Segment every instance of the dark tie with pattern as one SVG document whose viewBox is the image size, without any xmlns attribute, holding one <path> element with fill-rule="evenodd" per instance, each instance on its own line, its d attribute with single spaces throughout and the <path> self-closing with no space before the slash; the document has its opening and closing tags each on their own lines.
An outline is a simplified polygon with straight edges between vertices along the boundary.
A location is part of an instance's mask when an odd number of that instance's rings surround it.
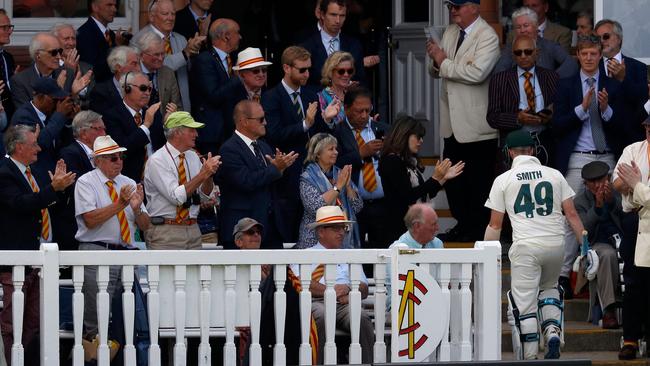
<svg viewBox="0 0 650 366">
<path fill-rule="evenodd" d="M 465 38 L 466 34 L 466 32 L 465 31 L 461 29 L 459 33 L 459 36 L 456 47 L 456 51 L 455 52 L 457 53 Z"/>
<path fill-rule="evenodd" d="M 154 72 L 148 72 L 147 75 L 152 85 L 152 89 L 150 97 L 150 100 L 148 105 L 150 106 L 160 101 L 160 99 L 157 86 L 156 73 Z"/>
<path fill-rule="evenodd" d="M 293 92 L 291 95 L 293 104 L 296 111 L 296 113 L 301 120 L 305 119 L 304 113 L 301 105 L 299 97 L 300 97 L 300 93 L 298 92 Z"/>
<path fill-rule="evenodd" d="M 593 141 L 596 148 L 599 152 L 604 152 L 606 149 L 606 142 L 603 129 L 600 111 L 598 104 L 598 91 L 596 85 L 589 107 L 589 114 L 592 136 Z M 595 78 L 591 77 L 585 80 L 590 88 L 595 86 Z"/>
<path fill-rule="evenodd" d="M 254 153 L 256 157 L 262 166 L 267 166 L 267 165 L 266 161 L 258 144 L 256 141 L 252 141 L 254 142 L 251 142 L 251 146 L 253 147 Z"/>
</svg>

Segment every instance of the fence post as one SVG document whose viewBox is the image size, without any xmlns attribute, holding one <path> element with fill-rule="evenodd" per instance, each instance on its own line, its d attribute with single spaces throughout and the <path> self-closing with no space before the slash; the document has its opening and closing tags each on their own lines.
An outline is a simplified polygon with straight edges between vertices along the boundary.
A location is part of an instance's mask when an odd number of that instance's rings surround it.
<svg viewBox="0 0 650 366">
<path fill-rule="evenodd" d="M 474 346 L 474 360 L 501 360 L 501 244 L 497 241 L 484 242 L 480 241 L 475 243 L 475 248 L 482 249 L 486 255 L 481 257 L 488 259 L 485 262 L 478 264 L 476 274 L 475 297 L 475 306 L 476 330 Z"/>
<path fill-rule="evenodd" d="M 41 366 L 54 366 L 59 364 L 59 253 L 57 244 L 53 243 L 43 243 L 40 248 L 43 260 L 42 270 L 40 272 L 40 319 L 40 362 Z"/>
</svg>

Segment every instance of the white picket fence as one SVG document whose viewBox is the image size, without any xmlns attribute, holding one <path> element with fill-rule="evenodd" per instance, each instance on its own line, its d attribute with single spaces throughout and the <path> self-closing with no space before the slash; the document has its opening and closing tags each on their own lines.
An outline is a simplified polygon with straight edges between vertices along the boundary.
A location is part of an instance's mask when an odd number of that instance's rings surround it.
<svg viewBox="0 0 650 366">
<path fill-rule="evenodd" d="M 273 365 L 286 365 L 286 348 L 283 343 L 286 311 L 286 295 L 283 291 L 288 264 L 300 264 L 300 280 L 303 290 L 300 294 L 301 343 L 299 353 L 301 365 L 311 365 L 311 349 L 309 343 L 311 296 L 309 289 L 313 262 L 326 265 L 325 282 L 326 330 L 325 364 L 336 364 L 335 325 L 336 300 L 334 295 L 337 263 L 351 264 L 351 329 L 349 355 L 349 363 L 360 363 L 359 326 L 362 303 L 359 288 L 361 264 L 374 264 L 374 321 L 375 325 L 374 362 L 397 361 L 397 346 L 394 342 L 390 358 L 384 338 L 390 332 L 395 341 L 399 331 L 385 326 L 386 270 L 389 265 L 395 275 L 398 261 L 403 257 L 399 248 L 380 250 L 326 250 L 226 251 L 220 250 L 184 251 L 58 251 L 56 244 L 43 244 L 40 251 L 2 251 L 0 265 L 14 266 L 14 285 L 16 289 L 13 296 L 14 342 L 12 349 L 12 364 L 22 366 L 24 358 L 24 350 L 21 344 L 23 305 L 22 283 L 26 266 L 40 267 L 40 331 L 41 365 L 59 365 L 59 266 L 72 266 L 74 332 L 73 365 L 83 365 L 82 331 L 84 301 L 82 292 L 84 265 L 97 265 L 98 292 L 97 303 L 100 346 L 98 352 L 98 365 L 109 365 L 109 350 L 106 344 L 109 319 L 109 298 L 106 290 L 109 280 L 109 266 L 120 266 L 122 270 L 124 325 L 126 340 L 124 347 L 125 365 L 136 365 L 136 352 L 133 343 L 134 317 L 134 295 L 131 290 L 136 266 L 146 266 L 146 278 L 141 280 L 146 293 L 151 345 L 148 352 L 150 365 L 161 365 L 160 336 L 174 336 L 173 365 L 185 365 L 187 352 L 185 337 L 199 337 L 198 357 L 200 365 L 212 365 L 209 337 L 224 336 L 223 365 L 237 365 L 236 326 L 250 326 L 250 365 L 261 365 L 262 352 L 259 342 L 261 304 L 260 287 L 261 264 L 272 264 L 277 291 L 274 295 L 276 334 L 277 342 L 273 351 Z M 500 271 L 501 249 L 498 242 L 477 242 L 474 249 L 438 249 L 401 252 L 409 254 L 408 261 L 431 267 L 443 294 L 441 301 L 446 314 L 432 314 L 446 327 L 443 339 L 430 359 L 444 361 L 497 360 L 501 358 L 501 284 Z"/>
</svg>

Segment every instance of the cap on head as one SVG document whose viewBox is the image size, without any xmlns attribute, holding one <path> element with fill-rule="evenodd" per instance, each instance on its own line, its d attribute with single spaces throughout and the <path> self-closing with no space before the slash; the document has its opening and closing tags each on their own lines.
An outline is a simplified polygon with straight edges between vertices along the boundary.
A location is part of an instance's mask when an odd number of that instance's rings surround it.
<svg viewBox="0 0 650 366">
<path fill-rule="evenodd" d="M 585 165 L 584 165 L 581 171 L 581 175 L 584 180 L 596 180 L 608 175 L 610 169 L 608 164 L 604 162 L 600 161 L 593 161 Z"/>
<path fill-rule="evenodd" d="M 182 111 L 178 111 L 170 114 L 167 119 L 165 123 L 165 128 L 169 129 L 179 127 L 187 127 L 196 129 L 197 128 L 203 128 L 205 125 L 202 123 L 195 121 L 189 112 Z"/>
<path fill-rule="evenodd" d="M 323 206 L 317 210 L 316 215 L 316 221 L 310 224 L 309 223 L 309 228 L 313 229 L 320 226 L 336 224 L 350 224 L 355 222 L 353 221 L 349 221 L 339 206 Z"/>
<path fill-rule="evenodd" d="M 531 136 L 529 132 L 521 129 L 509 133 L 506 138 L 506 144 L 507 148 L 528 147 L 534 147 L 535 143 Z"/>
<path fill-rule="evenodd" d="M 68 95 L 57 83 L 54 79 L 50 78 L 39 78 L 34 80 L 31 85 L 34 93 L 38 94 L 47 95 L 54 98 L 64 98 Z"/>
<path fill-rule="evenodd" d="M 95 139 L 93 146 L 93 152 L 95 156 L 103 155 L 107 155 L 116 153 L 126 151 L 127 149 L 118 145 L 108 134 L 104 136 L 100 136 Z"/>
<path fill-rule="evenodd" d="M 254 219 L 246 217 L 240 219 L 234 227 L 233 230 L 233 236 L 240 232 L 244 232 L 256 226 L 257 226 L 261 229 L 263 229 L 263 225 Z"/>
<path fill-rule="evenodd" d="M 265 60 L 259 48 L 248 47 L 239 53 L 237 59 L 237 64 L 231 68 L 234 70 L 243 70 L 250 69 L 262 66 L 272 65 L 272 63 Z"/>
</svg>

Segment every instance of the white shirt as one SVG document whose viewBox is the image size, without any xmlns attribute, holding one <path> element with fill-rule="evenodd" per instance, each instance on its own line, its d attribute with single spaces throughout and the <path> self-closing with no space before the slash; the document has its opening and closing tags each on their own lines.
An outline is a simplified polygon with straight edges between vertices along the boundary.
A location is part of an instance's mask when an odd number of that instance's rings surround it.
<svg viewBox="0 0 650 366">
<path fill-rule="evenodd" d="M 177 207 L 182 205 L 188 198 L 186 191 L 185 186 L 179 184 L 179 176 L 178 172 L 179 156 L 180 152 L 170 144 L 166 143 L 163 147 L 156 151 L 148 160 L 145 168 L 144 181 L 144 187 L 147 198 L 147 205 L 148 211 L 152 217 L 162 216 L 168 219 L 175 219 L 177 212 Z M 184 151 L 185 157 L 185 165 L 186 177 L 188 182 L 199 173 L 202 166 L 200 159 L 196 153 L 192 150 Z M 192 205 L 189 209 L 189 218 L 196 218 L 199 212 L 199 205 Z"/>
<path fill-rule="evenodd" d="M 622 63 L 622 53 L 620 50 L 615 56 L 610 58 L 603 56 L 603 60 L 605 72 L 608 77 L 610 76 L 609 73 L 609 71 L 607 67 L 607 61 L 610 59 L 615 59 L 619 64 Z"/>
<path fill-rule="evenodd" d="M 218 48 L 213 46 L 213 48 L 219 57 L 220 61 L 221 61 L 222 65 L 226 71 L 226 74 L 228 71 L 228 65 L 227 56 L 229 56 L 229 54 Z"/>
<path fill-rule="evenodd" d="M 30 103 L 35 111 L 41 123 L 41 130 L 44 126 L 45 128 L 45 121 L 47 118 L 47 116 L 34 105 L 32 101 L 30 101 Z"/>
<path fill-rule="evenodd" d="M 330 43 L 333 38 L 336 38 L 335 42 L 334 40 L 333 47 L 334 51 L 340 51 L 340 46 L 341 42 L 340 37 L 340 31 L 336 36 L 332 36 L 328 34 L 325 30 L 321 28 L 320 31 L 321 36 L 321 40 L 325 49 L 326 53 L 327 53 L 330 47 Z"/>
<path fill-rule="evenodd" d="M 144 120 L 145 116 L 142 110 L 138 111 L 137 111 L 133 109 L 127 104 L 123 101 L 123 103 L 131 115 L 131 116 L 135 118 L 136 113 L 140 113 L 141 118 L 143 123 L 138 127 L 143 130 L 145 133 L 149 142 L 146 146 L 146 151 L 147 157 L 150 157 L 153 153 L 153 148 L 151 142 L 150 131 L 148 127 L 144 125 Z M 135 87 L 137 86 L 133 86 L 131 87 Z"/>
<path fill-rule="evenodd" d="M 28 179 L 26 173 L 27 167 L 10 156 L 10 158 L 20 171 L 30 187 L 31 189 L 31 184 Z M 51 216 L 48 208 L 48 215 L 50 218 L 50 229 L 47 237 L 43 237 L 39 235 L 41 243 L 46 243 L 51 242 L 53 237 Z M 32 176 L 34 184 L 40 191 L 40 188 L 32 172 Z"/>
<path fill-rule="evenodd" d="M 108 31 L 108 27 L 104 26 L 103 24 L 93 17 L 91 16 L 90 18 L 93 20 L 100 30 L 103 36 L 105 33 L 107 29 Z"/>
<path fill-rule="evenodd" d="M 335 284 L 340 285 L 338 284 L 346 285 L 350 286 L 351 282 L 349 272 L 349 264 L 336 264 L 336 280 Z M 300 275 L 300 265 L 293 264 L 289 266 L 294 273 L 298 278 Z M 319 241 L 317 244 L 304 250 L 326 249 Z M 362 269 L 360 281 L 363 283 L 367 284 L 368 282 L 364 272 Z M 325 275 L 324 274 L 318 282 L 325 285 Z M 312 273 L 317 268 L 319 264 L 312 264 Z"/>
<path fill-rule="evenodd" d="M 547 25 L 547 21 L 546 19 L 543 23 L 538 26 L 538 33 L 539 37 L 543 38 L 545 29 Z"/>
<path fill-rule="evenodd" d="M 583 123 L 580 134 L 574 149 L 576 151 L 592 151 L 596 149 L 592 134 L 589 112 L 584 110 L 581 103 L 574 108 L 575 113 L 579 119 L 583 121 Z M 595 88 L 595 92 L 592 98 L 597 98 L 599 75 L 599 70 L 592 76 L 587 76 L 581 69 L 580 74 L 583 96 L 587 93 L 590 87 L 587 82 L 588 78 L 593 77 L 595 80 L 594 84 Z M 603 128 L 608 121 L 612 118 L 613 112 L 612 108 L 608 105 L 605 112 L 601 112 L 601 116 Z M 607 146 L 607 150 L 609 150 L 609 146 Z"/>
<path fill-rule="evenodd" d="M 128 245 L 121 240 L 119 220 L 117 214 L 98 226 L 91 229 L 86 226 L 83 218 L 83 214 L 111 205 L 113 202 L 110 196 L 108 187 L 105 183 L 109 180 L 99 169 L 95 169 L 79 177 L 75 186 L 74 198 L 75 196 L 75 212 L 78 229 L 75 238 L 80 242 L 89 242 L 98 241 L 106 243 Z M 134 235 L 137 227 L 135 223 L 135 215 L 129 204 L 124 210 L 131 236 L 131 243 L 135 242 Z M 136 186 L 136 182 L 129 178 L 120 174 L 113 179 L 114 183 L 114 188 L 118 197 L 122 187 L 128 185 Z M 142 211 L 147 213 L 143 203 L 141 206 Z"/>
<path fill-rule="evenodd" d="M 521 155 L 513 159 L 512 168 L 496 178 L 484 207 L 503 213 L 507 213 L 511 221 L 513 229 L 513 243 L 523 240 L 554 236 L 559 240 L 563 237 L 565 228 L 565 218 L 562 212 L 562 202 L 574 196 L 575 194 L 559 171 L 542 165 L 536 157 Z"/>
<path fill-rule="evenodd" d="M 252 143 L 255 142 L 255 141 L 242 134 L 242 133 L 237 130 L 235 130 L 235 132 L 244 142 L 254 156 L 255 156 L 255 152 Z"/>
<path fill-rule="evenodd" d="M 303 104 L 301 94 L 301 89 L 299 86 L 297 90 L 293 90 L 290 86 L 286 84 L 286 83 L 283 78 L 281 82 L 281 83 L 287 93 L 290 97 L 293 104 L 293 98 L 292 93 L 297 92 L 299 93 L 298 98 L 298 103 L 300 103 L 303 113 L 303 115 L 306 115 L 306 111 Z M 303 130 L 306 132 L 309 128 L 306 124 L 305 120 L 303 118 L 302 124 L 303 126 Z"/>
<path fill-rule="evenodd" d="M 465 33 L 465 39 L 467 38 L 472 31 L 477 22 L 480 17 L 477 17 L 470 25 L 463 29 Z"/>
</svg>

